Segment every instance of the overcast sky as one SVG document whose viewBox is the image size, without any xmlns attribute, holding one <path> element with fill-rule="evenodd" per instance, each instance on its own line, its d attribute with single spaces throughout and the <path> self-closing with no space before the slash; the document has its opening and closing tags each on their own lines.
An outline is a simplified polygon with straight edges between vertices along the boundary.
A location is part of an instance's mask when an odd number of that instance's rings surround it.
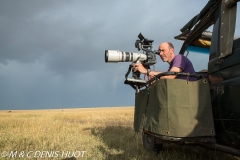
<svg viewBox="0 0 240 160">
<path fill-rule="evenodd" d="M 103 1 L 91 0 L 86 1 L 80 0 L 47 0 L 43 1 L 23 0 L 19 1 L 9 0 L 0 0 L 0 109 L 42 109 L 65 108 L 95 107 L 116 106 L 134 106 L 134 95 L 135 91 L 129 86 L 124 84 L 124 77 L 130 63 L 128 62 L 116 63 L 105 63 L 104 56 L 104 52 L 109 49 L 114 50 L 137 52 L 137 50 L 134 46 L 135 41 L 140 32 L 146 37 L 154 40 L 154 49 L 157 49 L 159 43 L 166 41 L 171 41 L 175 46 L 176 54 L 180 49 L 182 42 L 174 39 L 174 36 L 181 34 L 180 29 L 194 16 L 196 16 L 209 0 L 193 0 L 171 1 L 149 0 L 145 1 L 133 0 L 107 0 Z M 194 53 L 188 56 L 193 62 L 196 71 L 207 68 L 208 55 Z M 168 65 L 164 63 L 157 56 L 156 70 L 164 71 L 168 69 Z"/>
</svg>

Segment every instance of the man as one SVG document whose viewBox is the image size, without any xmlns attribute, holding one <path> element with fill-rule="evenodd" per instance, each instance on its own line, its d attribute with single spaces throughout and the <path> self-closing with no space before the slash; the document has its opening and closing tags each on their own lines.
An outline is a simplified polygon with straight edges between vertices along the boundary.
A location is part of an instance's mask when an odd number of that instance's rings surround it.
<svg viewBox="0 0 240 160">
<path fill-rule="evenodd" d="M 195 71 L 191 62 L 189 59 L 182 55 L 181 54 L 175 55 L 174 50 L 173 44 L 169 42 L 165 42 L 161 44 L 160 44 L 159 48 L 160 54 L 160 56 L 163 61 L 164 62 L 168 62 L 170 66 L 169 67 L 168 71 L 171 72 L 183 72 L 193 74 L 195 73 Z M 137 70 L 143 74 L 147 74 L 150 78 L 163 72 L 153 71 L 151 71 L 143 66 L 143 65 L 139 63 L 135 63 L 137 64 L 134 64 L 134 71 L 138 71 Z M 187 77 L 185 76 L 170 75 L 168 76 L 163 76 L 159 78 L 164 79 L 176 79 L 174 78 L 183 79 L 187 79 Z M 197 79 L 193 77 L 189 77 L 190 82 L 191 81 L 195 81 Z"/>
</svg>

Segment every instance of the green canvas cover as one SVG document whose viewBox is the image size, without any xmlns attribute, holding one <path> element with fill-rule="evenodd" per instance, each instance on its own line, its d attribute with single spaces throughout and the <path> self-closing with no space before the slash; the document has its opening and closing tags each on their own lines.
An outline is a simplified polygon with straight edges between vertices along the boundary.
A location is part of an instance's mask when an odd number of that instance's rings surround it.
<svg viewBox="0 0 240 160">
<path fill-rule="evenodd" d="M 144 119 L 145 119 L 145 113 L 147 108 L 148 98 L 148 89 L 144 89 L 146 90 L 141 90 L 140 92 L 135 95 L 135 103 L 134 120 L 134 128 L 135 132 L 139 132 L 142 131 Z"/>
<path fill-rule="evenodd" d="M 142 96 L 147 95 L 147 89 L 137 94 L 136 95 L 135 117 L 134 120 L 135 130 L 141 130 L 143 125 L 143 129 L 154 133 L 167 136 L 180 137 L 191 137 L 208 136 L 212 136 L 215 134 L 212 114 L 212 109 L 211 105 L 209 85 L 207 80 L 200 80 L 192 82 L 189 82 L 185 80 L 177 79 L 161 79 L 156 82 L 149 87 L 149 94 L 148 98 Z M 144 107 L 146 108 L 147 105 L 147 110 L 144 111 Z M 140 105 L 141 101 L 143 104 Z"/>
</svg>

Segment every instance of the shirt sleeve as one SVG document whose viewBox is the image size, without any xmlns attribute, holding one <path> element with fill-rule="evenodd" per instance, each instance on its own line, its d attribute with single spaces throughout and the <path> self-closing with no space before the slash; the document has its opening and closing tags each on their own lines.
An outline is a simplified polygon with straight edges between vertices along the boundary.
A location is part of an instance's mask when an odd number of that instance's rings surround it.
<svg viewBox="0 0 240 160">
<path fill-rule="evenodd" d="M 183 71 L 185 69 L 186 65 L 186 64 L 182 55 L 180 55 L 180 54 L 176 56 L 173 62 L 172 68 L 173 67 L 177 67 L 182 69 Z"/>
</svg>

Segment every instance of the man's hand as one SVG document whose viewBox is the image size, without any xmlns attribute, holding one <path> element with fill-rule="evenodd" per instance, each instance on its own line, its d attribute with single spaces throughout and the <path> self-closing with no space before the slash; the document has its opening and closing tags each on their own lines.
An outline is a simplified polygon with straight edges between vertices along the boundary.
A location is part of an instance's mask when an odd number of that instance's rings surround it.
<svg viewBox="0 0 240 160">
<path fill-rule="evenodd" d="M 139 63 L 135 63 L 133 66 L 133 68 L 134 72 L 138 71 L 143 74 L 147 74 L 147 68 L 146 68 L 141 64 Z"/>
</svg>

